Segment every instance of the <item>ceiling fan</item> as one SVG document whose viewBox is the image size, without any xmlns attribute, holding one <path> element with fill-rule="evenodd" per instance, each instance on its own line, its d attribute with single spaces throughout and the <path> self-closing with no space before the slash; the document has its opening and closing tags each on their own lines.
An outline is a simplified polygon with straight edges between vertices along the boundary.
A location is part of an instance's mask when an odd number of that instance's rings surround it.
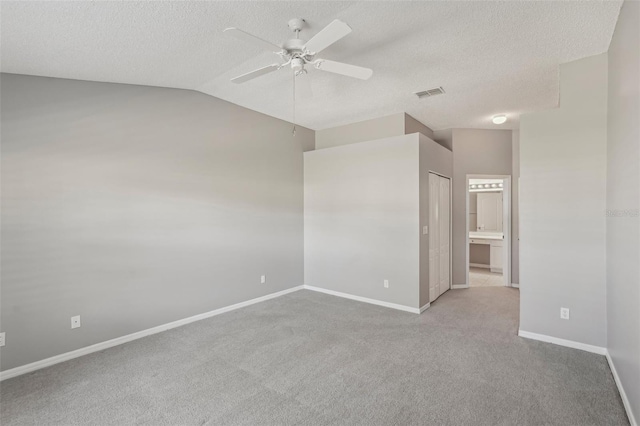
<svg viewBox="0 0 640 426">
<path fill-rule="evenodd" d="M 288 66 L 293 70 L 296 77 L 307 73 L 305 66 L 310 65 L 319 70 L 339 74 L 364 80 L 369 79 L 373 73 L 371 69 L 315 57 L 323 50 L 349 34 L 353 30 L 345 23 L 337 19 L 333 21 L 309 40 L 306 42 L 298 37 L 305 24 L 304 20 L 300 18 L 293 18 L 288 23 L 289 28 L 296 33 L 296 37 L 286 41 L 280 46 L 234 27 L 225 29 L 224 33 L 246 42 L 259 46 L 280 56 L 283 63 L 275 63 L 241 75 L 230 80 L 235 83 L 242 83 Z"/>
</svg>

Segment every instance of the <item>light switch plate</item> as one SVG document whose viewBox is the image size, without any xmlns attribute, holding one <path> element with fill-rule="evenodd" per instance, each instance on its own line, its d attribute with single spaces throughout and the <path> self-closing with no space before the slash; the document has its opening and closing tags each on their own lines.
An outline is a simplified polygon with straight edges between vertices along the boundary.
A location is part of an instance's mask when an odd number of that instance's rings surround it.
<svg viewBox="0 0 640 426">
<path fill-rule="evenodd" d="M 261 284 L 262 284 L 266 283 L 266 275 L 262 275 L 260 280 Z"/>
<path fill-rule="evenodd" d="M 428 233 L 428 226 L 423 226 L 423 235 L 427 235 Z"/>
<path fill-rule="evenodd" d="M 0 335 L 0 347 L 6 346 L 5 345 L 5 332 L 1 332 Z"/>
</svg>

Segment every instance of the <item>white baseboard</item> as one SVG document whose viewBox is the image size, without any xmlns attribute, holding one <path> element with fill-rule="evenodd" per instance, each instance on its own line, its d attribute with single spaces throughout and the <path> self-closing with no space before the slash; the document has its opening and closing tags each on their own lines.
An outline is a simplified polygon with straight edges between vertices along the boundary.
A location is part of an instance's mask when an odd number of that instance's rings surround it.
<svg viewBox="0 0 640 426">
<path fill-rule="evenodd" d="M 582 343 L 578 342 L 554 337 L 520 330 L 518 332 L 518 336 L 534 340 L 536 340 L 554 344 L 571 348 L 578 349 L 602 355 L 606 355 L 606 348 Z"/>
<path fill-rule="evenodd" d="M 415 308 L 393 303 L 368 298 L 349 294 L 308 285 L 304 285 L 303 288 L 309 290 L 327 294 L 335 296 L 367 303 L 385 307 L 399 310 L 412 313 L 421 314 L 421 308 Z"/>
<path fill-rule="evenodd" d="M 474 263 L 469 263 L 469 266 L 472 267 L 487 269 L 490 269 L 490 265 Z"/>
<path fill-rule="evenodd" d="M 148 336 L 221 314 L 278 297 L 303 289 L 303 286 L 298 286 L 292 288 L 228 306 L 151 328 L 95 344 L 18 367 L 0 372 L 0 381 L 38 370 L 46 367 L 119 345 Z"/>
<path fill-rule="evenodd" d="M 621 397 L 626 412 L 631 426 L 638 426 L 631 407 L 630 402 L 623 387 L 622 383 L 619 377 L 612 359 L 607 349 L 606 354 L 606 358 L 610 368 Z"/>
<path fill-rule="evenodd" d="M 424 312 L 426 310 L 430 307 L 430 303 L 427 303 L 427 304 L 421 307 L 420 309 L 420 313 Z"/>
<path fill-rule="evenodd" d="M 454 289 L 465 289 L 469 288 L 469 285 L 467 284 L 453 284 L 451 288 Z"/>
<path fill-rule="evenodd" d="M 519 288 L 519 284 L 517 283 L 511 283 L 511 287 L 515 288 Z"/>
</svg>

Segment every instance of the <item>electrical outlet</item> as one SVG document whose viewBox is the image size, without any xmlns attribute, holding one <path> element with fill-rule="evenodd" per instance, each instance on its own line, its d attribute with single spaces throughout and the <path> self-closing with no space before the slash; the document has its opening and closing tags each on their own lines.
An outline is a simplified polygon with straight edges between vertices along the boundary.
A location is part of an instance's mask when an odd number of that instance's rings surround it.
<svg viewBox="0 0 640 426">
<path fill-rule="evenodd" d="M 563 319 L 569 320 L 570 318 L 570 312 L 569 308 L 561 308 L 560 311 L 560 318 Z"/>
<path fill-rule="evenodd" d="M 261 275 L 261 279 L 260 280 L 261 284 L 265 284 L 266 282 L 266 275 Z"/>
<path fill-rule="evenodd" d="M 81 327 L 81 322 L 79 314 L 78 316 L 71 317 L 71 329 L 77 328 Z"/>
<path fill-rule="evenodd" d="M 0 335 L 0 347 L 6 346 L 5 345 L 5 332 L 1 332 Z"/>
<path fill-rule="evenodd" d="M 383 283 L 384 287 L 385 288 L 389 288 L 389 281 L 385 279 Z"/>
</svg>

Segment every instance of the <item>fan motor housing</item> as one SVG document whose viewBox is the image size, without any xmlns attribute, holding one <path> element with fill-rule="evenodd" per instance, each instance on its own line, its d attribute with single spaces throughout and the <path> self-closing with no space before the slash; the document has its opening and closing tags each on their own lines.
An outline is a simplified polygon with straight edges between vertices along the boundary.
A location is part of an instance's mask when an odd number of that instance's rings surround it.
<svg viewBox="0 0 640 426">
<path fill-rule="evenodd" d="M 287 52 L 292 53 L 302 53 L 305 43 L 306 42 L 300 39 L 288 39 L 283 45 L 283 47 Z"/>
</svg>

